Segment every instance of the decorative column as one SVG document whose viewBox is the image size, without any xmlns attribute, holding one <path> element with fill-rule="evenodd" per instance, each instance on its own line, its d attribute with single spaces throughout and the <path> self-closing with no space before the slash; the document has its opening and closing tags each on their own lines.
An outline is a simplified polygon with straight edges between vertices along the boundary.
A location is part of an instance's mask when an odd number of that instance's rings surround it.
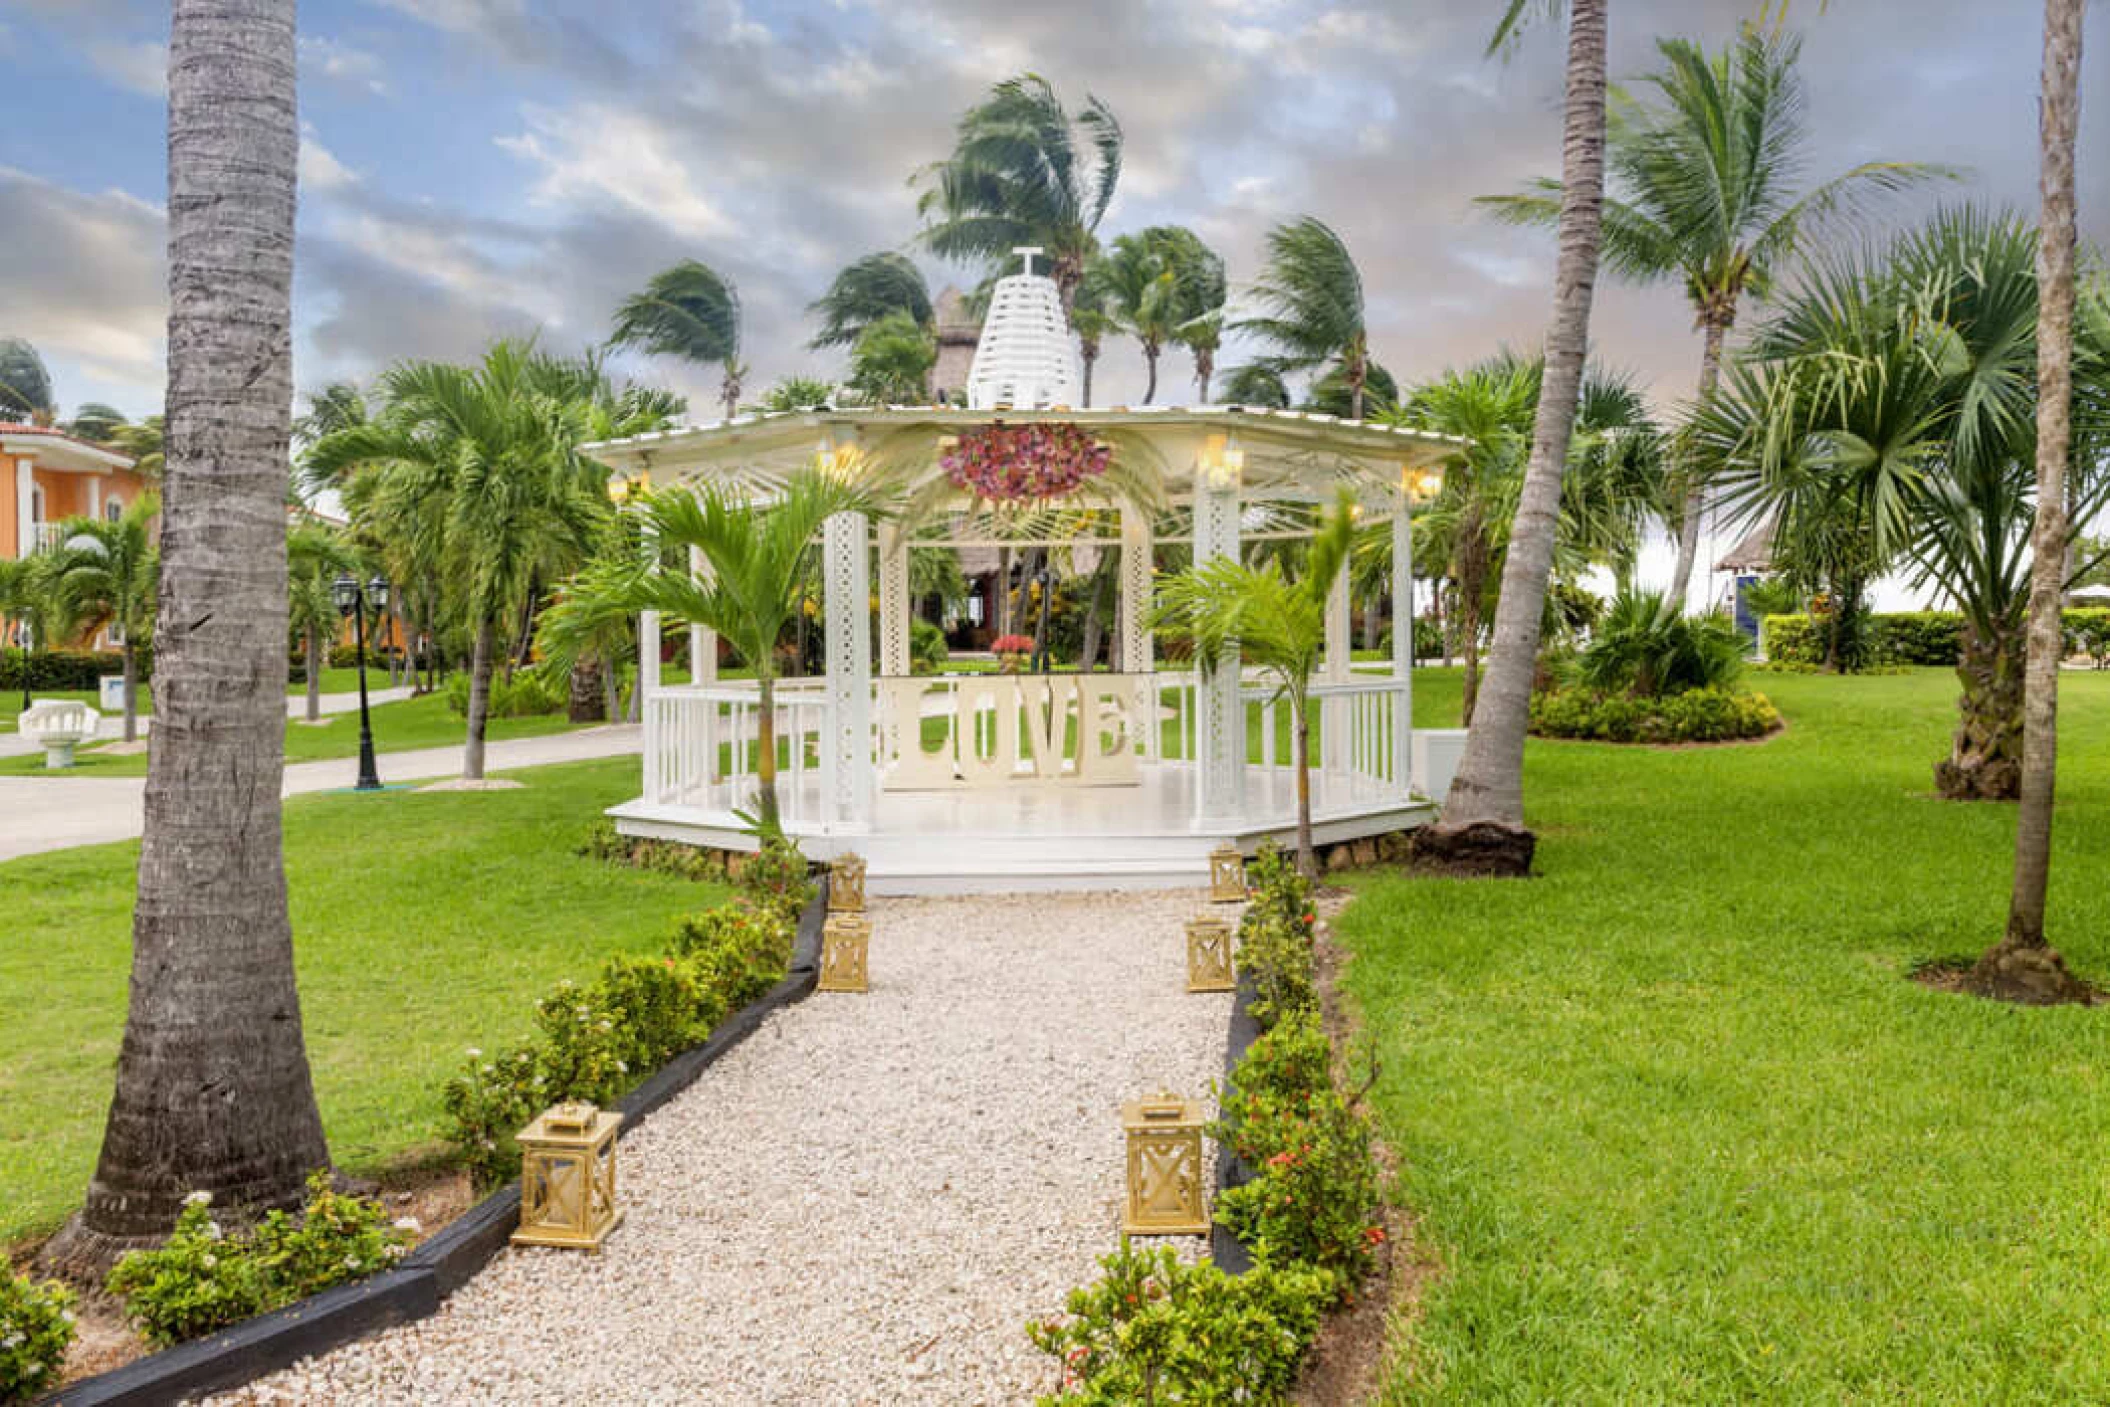
<svg viewBox="0 0 2110 1407">
<path fill-rule="evenodd" d="M 911 629 L 914 605 L 910 598 L 909 547 L 907 534 L 893 522 L 882 522 L 877 530 L 878 586 L 879 673 L 887 678 L 912 674 Z"/>
<path fill-rule="evenodd" d="M 637 688 L 640 705 L 645 796 L 656 803 L 665 799 L 656 780 L 661 774 L 659 752 L 660 742 L 658 698 L 661 687 L 661 620 L 659 612 L 650 610 L 639 613 L 639 656 Z M 654 574 L 659 571 L 657 535 L 649 525 L 644 528 L 643 543 Z"/>
<path fill-rule="evenodd" d="M 1412 670 L 1414 662 L 1415 603 L 1414 599 L 1411 527 L 1412 497 L 1403 473 L 1401 483 L 1395 488 L 1392 510 L 1392 638 L 1393 676 L 1399 685 L 1394 733 L 1395 773 L 1403 797 L 1412 794 Z"/>
<path fill-rule="evenodd" d="M 34 509 L 34 461 L 29 455 L 20 455 L 16 461 L 16 490 L 17 502 L 16 513 L 17 539 L 15 557 L 26 558 L 36 550 L 35 530 L 32 524 Z"/>
<path fill-rule="evenodd" d="M 1153 587 L 1153 536 L 1149 509 L 1138 503 L 1125 501 L 1119 506 L 1120 530 L 1119 595 L 1117 617 L 1122 672 L 1138 678 L 1134 694 L 1134 716 L 1138 742 L 1145 757 L 1159 754 L 1158 692 L 1154 677 L 1153 638 L 1146 625 Z"/>
<path fill-rule="evenodd" d="M 827 518 L 823 531 L 823 550 L 826 644 L 827 731 L 821 757 L 825 812 L 833 823 L 859 829 L 869 822 L 874 764 L 871 714 L 870 525 L 865 514 L 847 511 Z"/>
<path fill-rule="evenodd" d="M 717 633 L 706 626 L 693 624 L 689 627 L 688 644 L 691 682 L 698 685 L 717 682 Z M 700 549 L 692 546 L 688 555 L 691 579 L 699 583 L 707 583 L 713 576 L 708 560 Z"/>
<path fill-rule="evenodd" d="M 1246 733 L 1244 711 L 1240 698 L 1241 662 L 1235 647 L 1228 647 L 1213 669 L 1203 671 L 1197 690 L 1196 751 L 1197 812 L 1202 820 L 1233 819 L 1241 813 L 1246 762 Z M 1197 566 L 1214 558 L 1238 558 L 1240 517 L 1238 450 L 1205 450 L 1195 474 L 1193 556 Z"/>
<path fill-rule="evenodd" d="M 87 476 L 87 490 L 88 504 L 87 515 L 91 520 L 102 521 L 101 499 L 101 475 L 92 473 Z"/>
</svg>

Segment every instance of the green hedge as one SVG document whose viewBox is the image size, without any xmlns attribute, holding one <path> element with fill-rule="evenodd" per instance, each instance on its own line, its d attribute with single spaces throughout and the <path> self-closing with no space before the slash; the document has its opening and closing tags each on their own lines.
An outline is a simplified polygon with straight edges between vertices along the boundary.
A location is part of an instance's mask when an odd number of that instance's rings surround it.
<svg viewBox="0 0 2110 1407">
<path fill-rule="evenodd" d="M 1887 665 L 1953 667 L 1959 662 L 1963 617 L 1954 611 L 1872 613 L 1867 622 L 1867 652 L 1870 663 Z M 1762 645 L 1769 661 L 1784 664 L 1823 665 L 1825 658 L 1825 632 L 1805 614 L 1766 616 L 1762 623 Z M 2110 653 L 2110 609 L 2084 608 L 2064 611 L 2063 618 L 2068 648 L 2099 658 Z"/>
<path fill-rule="evenodd" d="M 1539 736 L 1630 743 L 1717 742 L 1761 737 L 1782 725 L 1778 711 L 1763 694 L 1707 687 L 1661 698 L 1637 698 L 1620 695 L 1598 695 L 1575 689 L 1535 694 L 1531 702 L 1530 731 Z"/>
<path fill-rule="evenodd" d="M 0 693 L 24 689 L 24 669 L 28 671 L 27 688 L 33 691 L 96 692 L 100 676 L 122 674 L 122 656 L 115 651 L 51 650 L 26 653 L 18 648 L 0 649 Z M 137 653 L 138 678 L 144 684 L 152 674 L 152 646 L 142 646 Z"/>
</svg>

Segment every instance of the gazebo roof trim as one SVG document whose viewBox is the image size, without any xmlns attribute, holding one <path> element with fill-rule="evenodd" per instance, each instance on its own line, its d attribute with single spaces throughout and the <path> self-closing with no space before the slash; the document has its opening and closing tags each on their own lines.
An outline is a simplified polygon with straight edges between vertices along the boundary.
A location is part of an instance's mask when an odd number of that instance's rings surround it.
<svg viewBox="0 0 2110 1407">
<path fill-rule="evenodd" d="M 1120 428 L 1150 423 L 1278 431 L 1299 439 L 1326 439 L 1347 453 L 1396 453 L 1416 448 L 1429 458 L 1467 445 L 1462 437 L 1348 419 L 1318 412 L 1235 405 L 980 410 L 948 406 L 820 407 L 748 413 L 717 421 L 584 445 L 585 452 L 604 458 L 643 457 L 656 450 L 680 448 L 702 449 L 759 438 L 776 440 L 793 430 L 925 424 L 967 426 L 1006 421 L 1052 421 Z"/>
</svg>

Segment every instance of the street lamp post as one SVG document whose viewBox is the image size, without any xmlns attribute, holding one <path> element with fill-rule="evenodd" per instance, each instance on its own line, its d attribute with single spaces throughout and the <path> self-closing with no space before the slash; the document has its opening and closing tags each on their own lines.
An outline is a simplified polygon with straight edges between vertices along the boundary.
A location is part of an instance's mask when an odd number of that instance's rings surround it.
<svg viewBox="0 0 2110 1407">
<path fill-rule="evenodd" d="M 363 586 L 348 572 L 340 574 L 333 584 L 333 596 L 341 615 L 351 617 L 355 623 L 355 644 L 359 685 L 360 727 L 359 775 L 354 790 L 371 791 L 381 789 L 371 726 L 366 673 L 366 615 L 369 605 L 377 612 L 386 609 L 389 587 L 385 579 L 377 575 Z"/>
</svg>

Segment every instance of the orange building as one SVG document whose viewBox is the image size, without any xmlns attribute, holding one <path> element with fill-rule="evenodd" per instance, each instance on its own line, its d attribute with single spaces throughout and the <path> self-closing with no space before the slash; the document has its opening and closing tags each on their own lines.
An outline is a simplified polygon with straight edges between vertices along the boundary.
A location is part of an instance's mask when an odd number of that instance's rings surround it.
<svg viewBox="0 0 2110 1407">
<path fill-rule="evenodd" d="M 149 486 L 133 468 L 133 461 L 122 454 L 51 428 L 0 421 L 0 557 L 21 558 L 55 544 L 59 523 L 74 516 L 114 519 L 145 494 Z"/>
</svg>

